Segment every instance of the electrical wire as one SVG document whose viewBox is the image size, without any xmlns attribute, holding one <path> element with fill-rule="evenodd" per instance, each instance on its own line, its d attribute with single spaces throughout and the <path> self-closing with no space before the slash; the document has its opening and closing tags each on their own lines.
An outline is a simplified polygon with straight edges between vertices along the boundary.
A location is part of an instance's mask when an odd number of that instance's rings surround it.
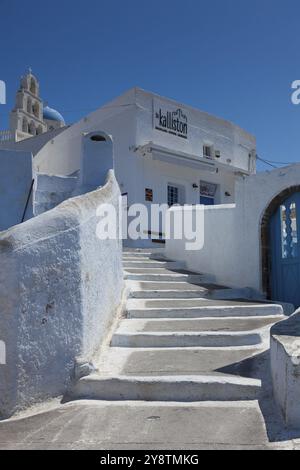
<svg viewBox="0 0 300 470">
<path fill-rule="evenodd" d="M 275 161 L 264 159 L 260 157 L 257 154 L 257 159 L 262 162 L 274 168 L 278 168 L 279 167 L 275 165 L 291 165 L 295 163 L 296 162 L 285 162 Z"/>
</svg>

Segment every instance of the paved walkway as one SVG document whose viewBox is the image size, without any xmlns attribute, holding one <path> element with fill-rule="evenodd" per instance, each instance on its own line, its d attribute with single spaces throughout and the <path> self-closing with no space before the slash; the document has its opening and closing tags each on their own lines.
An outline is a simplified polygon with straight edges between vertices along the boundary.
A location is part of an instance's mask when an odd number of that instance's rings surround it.
<svg viewBox="0 0 300 470">
<path fill-rule="evenodd" d="M 292 439 L 292 435 L 282 436 L 277 442 L 269 443 L 263 418 L 256 401 L 235 403 L 229 402 L 212 403 L 208 402 L 187 404 L 183 403 L 163 403 L 82 401 L 63 405 L 50 410 L 27 417 L 6 421 L 0 423 L 0 449 L 89 449 L 93 450 L 169 449 L 185 450 L 200 449 L 300 449 L 300 439 Z"/>
</svg>

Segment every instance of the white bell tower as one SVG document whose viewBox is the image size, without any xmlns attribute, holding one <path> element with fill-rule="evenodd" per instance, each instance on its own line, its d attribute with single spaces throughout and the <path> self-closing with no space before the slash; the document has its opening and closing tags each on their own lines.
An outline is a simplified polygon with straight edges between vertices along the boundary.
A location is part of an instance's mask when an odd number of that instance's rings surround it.
<svg viewBox="0 0 300 470">
<path fill-rule="evenodd" d="M 47 131 L 47 126 L 43 119 L 43 103 L 39 96 L 39 83 L 36 77 L 32 73 L 31 69 L 29 69 L 27 74 L 23 77 L 21 79 L 20 87 L 16 95 L 16 103 L 15 107 L 10 114 L 10 130 L 15 136 L 15 141 L 22 140 L 37 135 L 41 134 Z"/>
</svg>

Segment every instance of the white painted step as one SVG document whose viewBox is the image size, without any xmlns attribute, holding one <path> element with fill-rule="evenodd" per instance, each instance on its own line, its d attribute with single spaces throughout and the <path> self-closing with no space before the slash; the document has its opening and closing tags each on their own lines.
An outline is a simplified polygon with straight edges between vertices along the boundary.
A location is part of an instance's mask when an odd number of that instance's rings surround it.
<svg viewBox="0 0 300 470">
<path fill-rule="evenodd" d="M 144 348 L 150 347 L 151 348 L 158 348 L 179 347 L 183 348 L 188 347 L 237 347 L 249 345 L 257 345 L 262 343 L 262 338 L 260 334 L 255 332 L 184 332 L 156 333 L 152 332 L 146 333 L 135 333 L 123 332 L 120 328 L 114 335 L 112 339 L 111 345 L 115 347 Z"/>
<path fill-rule="evenodd" d="M 173 272 L 172 271 L 161 273 L 155 274 L 157 273 L 152 274 L 136 273 L 130 273 L 125 270 L 124 274 L 124 278 L 127 280 L 143 281 L 160 282 L 165 282 L 167 281 L 172 282 L 176 281 L 183 282 L 190 282 L 195 284 L 200 283 L 209 283 L 214 281 L 214 278 L 212 276 L 203 274 L 188 274 Z"/>
<path fill-rule="evenodd" d="M 94 374 L 87 377 L 81 378 L 76 384 L 72 391 L 71 398 L 76 399 L 117 400 L 169 401 L 184 402 L 216 401 L 225 400 L 231 401 L 240 400 L 255 400 L 259 398 L 261 390 L 261 384 L 260 380 L 229 376 L 190 376 L 170 377 L 154 376 L 150 377 L 130 376 L 103 377 L 99 375 Z"/>
<path fill-rule="evenodd" d="M 126 273 L 139 274 L 180 274 L 180 271 L 176 270 L 172 271 L 171 268 L 167 269 L 164 267 L 128 267 L 124 269 Z"/>
<path fill-rule="evenodd" d="M 122 260 L 123 258 L 123 262 L 134 262 L 138 261 L 142 262 L 153 261 L 150 257 L 146 256 L 137 256 L 139 257 L 128 255 L 124 256 L 123 254 Z M 166 260 L 162 258 L 158 260 L 166 262 Z M 155 260 L 156 262 L 156 259 Z"/>
<path fill-rule="evenodd" d="M 197 318 L 220 317 L 246 317 L 251 316 L 251 317 L 272 315 L 271 316 L 283 314 L 282 307 L 278 305 L 262 304 L 255 305 L 219 306 L 215 305 L 209 306 L 182 307 L 158 308 L 138 308 L 130 307 L 130 303 L 127 308 L 127 313 L 129 318 Z"/>
<path fill-rule="evenodd" d="M 167 299 L 169 298 L 180 299 L 199 298 L 207 296 L 207 290 L 201 289 L 188 289 L 186 290 L 179 290 L 181 291 L 173 290 L 164 290 L 160 291 L 156 290 L 143 290 L 131 291 L 129 295 L 130 298 L 143 299 L 150 299 L 163 298 Z"/>
<path fill-rule="evenodd" d="M 178 262 L 154 261 L 156 260 L 134 260 L 127 261 L 129 260 L 123 260 L 123 267 L 126 271 L 128 267 L 129 268 L 137 268 L 141 269 L 156 268 L 174 269 L 179 269 L 184 266 L 183 265 L 182 263 Z"/>
<path fill-rule="evenodd" d="M 164 249 L 158 249 L 160 248 L 151 250 L 143 249 L 135 249 L 123 250 L 123 257 L 131 256 L 132 257 L 147 257 L 149 258 L 155 256 L 164 256 Z"/>
<path fill-rule="evenodd" d="M 210 318 L 166 319 L 162 318 L 158 319 L 126 319 L 122 320 L 118 329 L 117 332 L 129 333 L 148 332 L 199 332 L 203 331 L 218 332 L 226 331 L 228 332 L 249 331 L 258 330 L 272 325 L 277 322 L 282 321 L 285 317 L 281 315 L 267 315 L 269 316 L 239 317 L 228 317 L 224 318 L 214 317 Z"/>
<path fill-rule="evenodd" d="M 197 284 L 193 284 L 185 281 L 142 281 L 138 282 L 128 282 L 127 285 L 133 290 L 149 291 L 147 290 L 156 291 L 165 291 L 165 290 L 169 291 L 173 290 L 175 291 L 198 290 L 207 290 L 207 288 Z"/>
<path fill-rule="evenodd" d="M 221 294 L 230 296 L 231 289 L 225 289 L 221 286 L 203 282 L 196 284 L 184 281 L 139 281 L 128 280 L 126 284 L 130 290 L 129 295 L 130 298 L 143 299 L 176 299 L 214 297 L 216 292 L 220 292 L 220 297 Z"/>
<path fill-rule="evenodd" d="M 178 377 L 183 376 L 217 375 L 232 374 L 235 376 L 241 375 L 251 377 L 252 368 L 245 368 L 245 361 L 250 364 L 253 357 L 264 350 L 264 345 L 259 346 L 251 345 L 252 346 L 230 347 L 188 347 L 184 348 L 178 347 L 170 348 L 136 348 L 110 347 L 106 353 L 102 354 L 100 361 L 97 366 L 100 375 L 105 376 L 166 376 Z"/>
</svg>

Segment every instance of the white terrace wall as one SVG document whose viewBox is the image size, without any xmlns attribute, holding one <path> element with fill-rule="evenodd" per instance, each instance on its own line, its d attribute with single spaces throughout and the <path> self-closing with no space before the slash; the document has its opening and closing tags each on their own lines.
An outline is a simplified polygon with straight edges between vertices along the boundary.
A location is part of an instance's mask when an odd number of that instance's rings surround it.
<svg viewBox="0 0 300 470">
<path fill-rule="evenodd" d="M 287 188 L 300 185 L 300 164 L 295 164 L 284 168 L 257 174 L 238 180 L 236 187 L 236 204 L 231 205 L 209 206 L 204 208 L 204 247 L 197 251 L 188 251 L 184 249 L 186 240 L 167 240 L 165 252 L 168 257 L 185 261 L 188 269 L 213 274 L 218 282 L 237 287 L 248 287 L 262 291 L 261 246 L 261 224 L 262 218 L 268 206 L 275 197 Z"/>
<path fill-rule="evenodd" d="M 67 200 L 55 208 L 39 216 L 0 234 L 0 340 L 6 342 L 7 365 L 0 365 L 0 414 L 5 417 L 33 403 L 64 394 L 72 379 L 76 363 L 89 362 L 103 341 L 120 303 L 123 284 L 121 253 L 122 248 L 119 240 L 100 241 L 96 236 L 96 227 L 99 219 L 96 215 L 97 206 L 102 203 L 112 203 L 118 211 L 119 189 L 113 172 L 110 172 L 106 185 L 96 191 Z"/>
<path fill-rule="evenodd" d="M 186 250 L 186 243 L 189 241 L 184 237 L 181 239 L 171 239 L 166 241 L 166 256 L 173 259 L 185 262 L 188 268 L 197 272 L 203 272 L 211 274 L 217 277 L 218 281 L 234 285 L 239 283 L 238 274 L 236 275 L 238 268 L 238 254 L 236 251 L 237 242 L 236 227 L 235 204 L 212 206 L 185 206 L 185 208 L 177 206 L 171 209 L 171 211 L 182 212 L 182 218 L 184 218 L 184 212 L 204 211 L 204 247 L 200 250 Z M 174 220 L 172 216 L 170 221 Z"/>
<path fill-rule="evenodd" d="M 275 399 L 282 411 L 285 422 L 288 427 L 300 429 L 300 309 L 299 309 L 286 320 L 279 323 L 273 326 L 271 332 L 271 366 L 274 394 Z"/>
</svg>

